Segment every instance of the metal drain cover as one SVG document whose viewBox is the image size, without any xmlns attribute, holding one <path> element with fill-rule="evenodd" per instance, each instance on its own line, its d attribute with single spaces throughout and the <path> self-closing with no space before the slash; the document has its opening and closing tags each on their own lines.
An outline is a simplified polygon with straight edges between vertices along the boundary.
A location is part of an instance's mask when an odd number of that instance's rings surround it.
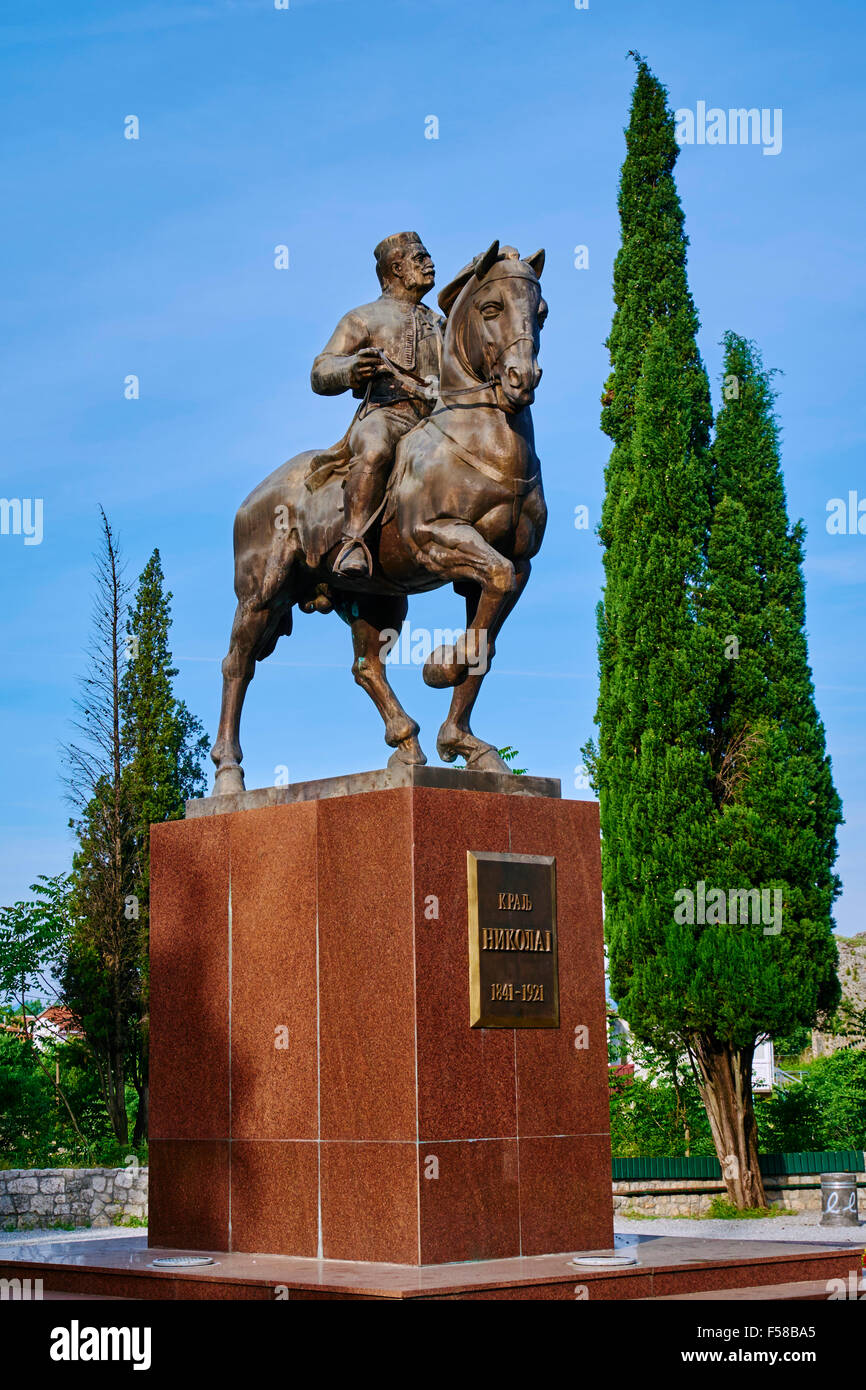
<svg viewBox="0 0 866 1390">
<path fill-rule="evenodd" d="M 582 1267 L 593 1267 L 616 1268 L 636 1265 L 638 1261 L 634 1255 L 610 1255 L 586 1256 L 577 1257 L 570 1261 L 571 1264 Z"/>
<path fill-rule="evenodd" d="M 210 1257 L 204 1256 L 177 1256 L 157 1258 L 150 1262 L 152 1267 L 167 1268 L 183 1268 L 212 1265 L 216 1262 Z"/>
</svg>

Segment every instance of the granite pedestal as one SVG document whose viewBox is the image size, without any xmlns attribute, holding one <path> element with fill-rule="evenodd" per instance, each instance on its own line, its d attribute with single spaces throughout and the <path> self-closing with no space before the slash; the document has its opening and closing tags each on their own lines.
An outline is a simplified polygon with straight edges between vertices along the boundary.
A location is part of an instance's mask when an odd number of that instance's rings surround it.
<svg viewBox="0 0 866 1390">
<path fill-rule="evenodd" d="M 436 769 L 400 769 L 189 804 L 187 819 L 153 828 L 151 908 L 151 1088 L 149 1245 L 163 1247 L 422 1266 L 608 1248 L 613 1244 L 598 814 L 595 803 L 560 800 L 558 783 Z M 560 1027 L 470 1029 L 466 850 L 556 856 L 558 894 Z"/>
</svg>

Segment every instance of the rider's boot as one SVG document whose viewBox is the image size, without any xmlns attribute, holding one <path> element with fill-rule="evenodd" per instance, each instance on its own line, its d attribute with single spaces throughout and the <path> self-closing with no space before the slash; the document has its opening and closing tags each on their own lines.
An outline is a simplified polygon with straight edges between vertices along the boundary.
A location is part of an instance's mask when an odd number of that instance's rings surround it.
<svg viewBox="0 0 866 1390">
<path fill-rule="evenodd" d="M 344 507 L 345 521 L 342 539 L 343 544 L 333 566 L 334 574 L 350 577 L 369 577 L 372 573 L 372 558 L 367 545 L 363 539 L 379 501 L 380 482 L 377 472 L 364 468 L 355 467 L 347 474 L 344 490 L 345 494 Z"/>
</svg>

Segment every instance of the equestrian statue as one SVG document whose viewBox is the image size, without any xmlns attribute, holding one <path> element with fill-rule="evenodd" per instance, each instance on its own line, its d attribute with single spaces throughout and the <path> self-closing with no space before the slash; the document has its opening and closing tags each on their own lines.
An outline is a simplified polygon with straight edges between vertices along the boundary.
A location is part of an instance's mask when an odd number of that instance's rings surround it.
<svg viewBox="0 0 866 1390">
<path fill-rule="evenodd" d="M 453 687 L 450 709 L 437 737 L 437 753 L 448 764 L 462 756 L 468 769 L 509 773 L 496 748 L 471 732 L 470 719 L 500 628 L 523 591 L 544 535 L 546 511 L 530 411 L 541 373 L 538 363 L 539 334 L 548 310 L 540 289 L 544 251 L 525 257 L 497 241 L 460 271 L 438 296 L 442 318 L 421 301 L 434 284 L 434 264 L 416 232 L 386 237 L 373 252 L 382 296 L 344 316 L 312 368 L 311 386 L 322 395 L 351 391 L 360 402 L 346 435 L 331 450 L 302 452 L 275 470 L 243 501 L 234 522 L 236 608 L 228 653 L 222 664 L 223 690 L 218 734 L 211 755 L 216 767 L 214 795 L 244 791 L 240 723 L 244 697 L 255 668 L 292 629 L 292 611 L 338 613 L 352 630 L 354 680 L 370 695 L 383 718 L 391 765 L 427 763 L 418 740 L 419 726 L 404 710 L 386 678 L 387 647 L 406 619 L 409 595 L 451 584 L 466 603 L 466 629 L 453 644 L 437 647 L 424 663 L 423 678 L 432 687 Z"/>
</svg>

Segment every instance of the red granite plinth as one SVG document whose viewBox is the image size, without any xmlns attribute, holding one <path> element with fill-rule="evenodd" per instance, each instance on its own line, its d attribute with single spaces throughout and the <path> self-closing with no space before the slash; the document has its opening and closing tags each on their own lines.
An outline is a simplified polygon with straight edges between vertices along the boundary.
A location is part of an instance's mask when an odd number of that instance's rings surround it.
<svg viewBox="0 0 866 1390">
<path fill-rule="evenodd" d="M 150 1245 L 419 1266 L 606 1248 L 613 1244 L 598 817 L 595 803 L 415 786 L 237 811 L 155 826 L 152 834 Z M 470 1029 L 466 850 L 555 855 L 557 864 L 560 1006 L 559 1029 Z M 576 1028 L 588 1028 L 589 1047 L 575 1047 Z"/>
<path fill-rule="evenodd" d="M 372 1301 L 574 1301 L 591 1303 L 640 1300 L 668 1301 L 693 1296 L 714 1299 L 829 1299 L 834 1290 L 829 1280 L 841 1280 L 847 1288 L 857 1288 L 859 1251 L 853 1247 L 833 1248 L 818 1244 L 648 1236 L 624 1249 L 635 1257 L 635 1265 L 614 1269 L 577 1267 L 567 1253 L 426 1266 L 344 1261 L 211 1251 L 212 1263 L 203 1267 L 155 1268 L 152 1260 L 191 1254 L 188 1250 L 146 1248 L 143 1236 L 46 1244 L 0 1249 L 0 1278 L 41 1279 L 45 1296 L 198 1301 Z"/>
</svg>

